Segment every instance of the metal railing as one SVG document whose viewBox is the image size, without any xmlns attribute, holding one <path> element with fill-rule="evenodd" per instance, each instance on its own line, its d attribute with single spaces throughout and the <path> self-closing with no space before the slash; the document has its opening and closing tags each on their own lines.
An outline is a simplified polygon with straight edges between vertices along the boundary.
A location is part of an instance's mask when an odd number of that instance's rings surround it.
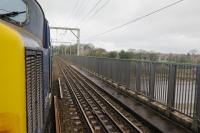
<svg viewBox="0 0 200 133">
<path fill-rule="evenodd" d="M 156 101 L 166 106 L 169 111 L 177 111 L 190 117 L 194 119 L 194 121 L 198 121 L 200 118 L 200 65 L 177 64 L 167 63 L 152 62 L 148 61 L 128 60 L 115 59 L 105 58 L 87 57 L 81 56 L 72 56 L 68 55 L 62 57 L 72 62 L 78 66 L 86 69 L 91 72 L 93 72 L 117 83 L 120 85 L 122 85 L 138 94 L 144 95 L 152 101 Z"/>
</svg>

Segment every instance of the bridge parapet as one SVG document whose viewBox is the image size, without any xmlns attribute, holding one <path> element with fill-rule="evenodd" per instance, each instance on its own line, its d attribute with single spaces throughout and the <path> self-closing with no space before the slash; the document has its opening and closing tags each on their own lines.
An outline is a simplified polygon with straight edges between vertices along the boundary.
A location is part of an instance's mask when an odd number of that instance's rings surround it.
<svg viewBox="0 0 200 133">
<path fill-rule="evenodd" d="M 97 75 L 102 78 L 107 80 L 125 88 L 130 92 L 131 91 L 135 94 L 145 98 L 152 105 L 159 102 L 159 106 L 162 108 L 166 115 L 173 116 L 177 114 L 181 117 L 186 115 L 187 121 L 191 123 L 189 126 L 197 131 L 199 130 L 200 112 L 200 65 L 180 64 L 171 63 L 153 62 L 147 61 L 129 60 L 102 58 L 90 57 L 80 56 L 64 55 L 63 57 L 77 66 Z"/>
</svg>

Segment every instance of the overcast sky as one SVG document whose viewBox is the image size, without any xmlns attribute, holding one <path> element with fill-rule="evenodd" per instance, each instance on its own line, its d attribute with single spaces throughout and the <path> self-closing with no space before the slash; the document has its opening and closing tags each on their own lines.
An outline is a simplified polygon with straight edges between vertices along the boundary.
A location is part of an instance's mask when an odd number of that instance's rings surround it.
<svg viewBox="0 0 200 133">
<path fill-rule="evenodd" d="M 192 49 L 196 49 L 200 52 L 200 0 L 186 0 L 174 6 L 164 10 L 161 12 L 148 17 L 135 23 L 133 23 L 122 28 L 109 33 L 102 36 L 93 36 L 103 32 L 111 28 L 122 24 L 126 22 L 144 15 L 167 5 L 176 1 L 177 0 L 101 0 L 96 9 L 91 11 L 89 15 L 90 16 L 98 10 L 101 6 L 105 4 L 106 6 L 100 10 L 97 14 L 92 17 L 87 17 L 88 12 L 93 8 L 95 4 L 98 0 L 38 0 L 41 4 L 45 12 L 47 18 L 51 26 L 77 27 L 81 29 L 81 43 L 93 43 L 97 47 L 105 48 L 110 51 L 113 50 L 119 50 L 124 49 L 126 50 L 130 48 L 169 53 L 185 53 Z"/>
</svg>

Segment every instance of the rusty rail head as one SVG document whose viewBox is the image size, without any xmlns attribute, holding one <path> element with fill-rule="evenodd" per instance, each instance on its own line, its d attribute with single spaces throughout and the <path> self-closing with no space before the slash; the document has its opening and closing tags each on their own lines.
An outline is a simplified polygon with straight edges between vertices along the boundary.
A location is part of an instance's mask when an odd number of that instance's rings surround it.
<svg viewBox="0 0 200 133">
<path fill-rule="evenodd" d="M 56 129 L 56 133 L 61 133 L 61 128 L 60 123 L 59 112 L 58 107 L 57 98 L 58 97 L 54 96 L 54 109 L 55 113 L 54 111 L 55 117 L 55 121 Z"/>
<path fill-rule="evenodd" d="M 59 77 L 58 80 L 59 88 L 60 94 L 60 98 L 63 99 L 63 92 L 61 84 L 61 81 Z"/>
</svg>

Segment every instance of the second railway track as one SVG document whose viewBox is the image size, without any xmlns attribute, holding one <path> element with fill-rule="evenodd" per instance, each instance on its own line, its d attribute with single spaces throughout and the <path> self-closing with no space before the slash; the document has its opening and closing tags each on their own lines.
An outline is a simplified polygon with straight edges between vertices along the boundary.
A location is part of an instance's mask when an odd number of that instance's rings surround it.
<svg viewBox="0 0 200 133">
<path fill-rule="evenodd" d="M 76 70 L 69 65 L 64 62 L 63 60 L 59 59 L 59 65 L 61 72 L 63 75 L 65 84 L 74 100 L 79 111 L 82 116 L 82 120 L 86 127 L 87 131 L 88 132 L 97 133 L 95 132 L 106 133 L 142 133 L 153 132 L 146 126 L 144 126 L 144 124 L 138 120 L 128 111 L 122 107 L 106 94 L 93 84 L 85 77 Z M 83 132 L 86 131 L 85 129 Z"/>
</svg>

